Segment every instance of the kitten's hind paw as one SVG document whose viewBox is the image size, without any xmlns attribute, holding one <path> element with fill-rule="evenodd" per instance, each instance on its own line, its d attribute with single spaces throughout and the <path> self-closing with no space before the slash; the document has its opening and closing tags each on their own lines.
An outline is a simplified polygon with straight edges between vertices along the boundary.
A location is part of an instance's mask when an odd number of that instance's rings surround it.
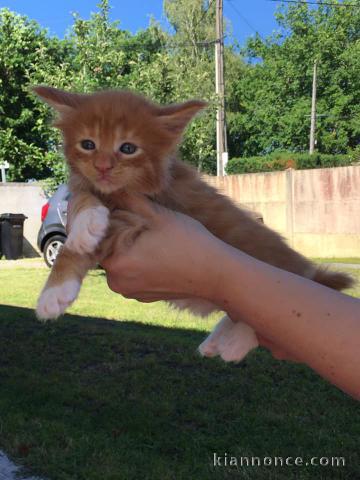
<svg viewBox="0 0 360 480">
<path fill-rule="evenodd" d="M 198 348 L 199 353 L 203 356 L 208 357 L 213 357 L 219 355 L 219 351 L 218 346 L 219 339 L 223 333 L 232 328 L 233 323 L 229 317 L 225 315 L 221 320 L 215 327 L 209 336 L 202 342 Z"/>
<path fill-rule="evenodd" d="M 259 346 L 259 344 L 254 330 L 246 324 L 242 322 L 233 323 L 232 328 L 224 332 L 222 336 L 219 338 L 218 345 L 219 354 L 225 362 L 239 362 L 253 349 Z"/>
<path fill-rule="evenodd" d="M 241 361 L 247 354 L 250 351 L 258 346 L 258 341 L 254 330 L 246 324 L 242 322 L 233 322 L 229 317 L 225 316 L 216 326 L 212 333 L 210 334 L 198 348 L 201 355 L 208 357 L 213 357 L 219 355 L 224 361 L 228 362 L 232 361 L 237 362 Z"/>
<path fill-rule="evenodd" d="M 219 355 L 219 352 L 217 347 L 216 342 L 213 341 L 208 337 L 199 345 L 198 350 L 201 356 L 208 357 L 210 358 Z"/>
<path fill-rule="evenodd" d="M 39 320 L 45 321 L 48 320 L 54 320 L 63 313 L 64 313 L 66 309 L 76 298 L 79 292 L 81 283 L 77 280 L 74 279 L 68 280 L 61 284 L 44 289 L 39 298 L 36 310 L 36 314 Z"/>
<path fill-rule="evenodd" d="M 93 253 L 105 235 L 109 224 L 109 211 L 105 206 L 99 205 L 82 211 L 77 215 L 72 223 L 72 227 L 66 242 L 66 246 L 69 250 L 81 254 Z"/>
</svg>

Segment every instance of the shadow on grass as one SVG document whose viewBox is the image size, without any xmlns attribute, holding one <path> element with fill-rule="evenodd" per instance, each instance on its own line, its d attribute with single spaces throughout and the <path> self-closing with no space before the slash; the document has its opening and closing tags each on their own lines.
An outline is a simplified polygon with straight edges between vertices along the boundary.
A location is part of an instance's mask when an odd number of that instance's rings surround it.
<svg viewBox="0 0 360 480">
<path fill-rule="evenodd" d="M 318 377 L 304 366 L 281 363 L 273 360 L 267 352 L 259 350 L 237 365 L 225 364 L 218 360 L 201 359 L 195 351 L 204 336 L 197 331 L 164 328 L 131 322 L 67 315 L 58 322 L 44 325 L 37 322 L 32 310 L 0 305 L 0 398 L 1 430 L 0 447 L 32 468 L 34 472 L 53 480 L 131 479 L 222 479 L 238 477 L 257 479 L 360 478 L 358 451 L 359 425 L 357 403 Z M 302 456 L 307 460 L 313 456 L 344 456 L 347 467 L 213 467 L 212 462 L 214 452 L 236 457 Z"/>
</svg>

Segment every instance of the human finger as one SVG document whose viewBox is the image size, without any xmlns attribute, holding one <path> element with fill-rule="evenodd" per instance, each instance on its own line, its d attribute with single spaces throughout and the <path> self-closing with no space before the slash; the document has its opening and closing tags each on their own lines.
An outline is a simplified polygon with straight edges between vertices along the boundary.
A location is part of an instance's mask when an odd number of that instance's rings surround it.
<svg viewBox="0 0 360 480">
<path fill-rule="evenodd" d="M 159 206 L 145 196 L 140 194 L 135 194 L 123 193 L 121 200 L 124 208 L 143 217 L 152 221 L 156 220 L 158 216 L 160 206 Z"/>
</svg>

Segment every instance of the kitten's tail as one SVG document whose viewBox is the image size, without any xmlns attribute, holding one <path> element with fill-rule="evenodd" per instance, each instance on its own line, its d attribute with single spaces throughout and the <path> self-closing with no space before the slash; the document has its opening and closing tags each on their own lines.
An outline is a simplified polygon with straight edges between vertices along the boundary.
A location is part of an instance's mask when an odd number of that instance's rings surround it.
<svg viewBox="0 0 360 480">
<path fill-rule="evenodd" d="M 314 276 L 313 280 L 335 290 L 341 290 L 345 289 L 350 288 L 355 284 L 355 280 L 351 275 L 341 272 L 336 272 L 330 271 L 325 267 L 319 267 Z"/>
</svg>

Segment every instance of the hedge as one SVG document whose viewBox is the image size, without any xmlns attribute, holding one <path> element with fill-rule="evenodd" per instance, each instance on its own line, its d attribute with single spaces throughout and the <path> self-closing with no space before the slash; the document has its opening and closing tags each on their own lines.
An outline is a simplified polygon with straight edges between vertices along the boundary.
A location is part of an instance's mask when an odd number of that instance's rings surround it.
<svg viewBox="0 0 360 480">
<path fill-rule="evenodd" d="M 258 156 L 243 158 L 234 158 L 230 159 L 227 165 L 226 170 L 228 174 L 252 173 L 261 172 L 267 172 L 279 170 L 284 170 L 288 168 L 301 169 L 308 169 L 347 166 L 355 163 L 360 160 L 354 152 L 347 154 L 325 154 L 315 153 L 311 155 L 304 153 L 275 152 L 266 156 Z"/>
</svg>

